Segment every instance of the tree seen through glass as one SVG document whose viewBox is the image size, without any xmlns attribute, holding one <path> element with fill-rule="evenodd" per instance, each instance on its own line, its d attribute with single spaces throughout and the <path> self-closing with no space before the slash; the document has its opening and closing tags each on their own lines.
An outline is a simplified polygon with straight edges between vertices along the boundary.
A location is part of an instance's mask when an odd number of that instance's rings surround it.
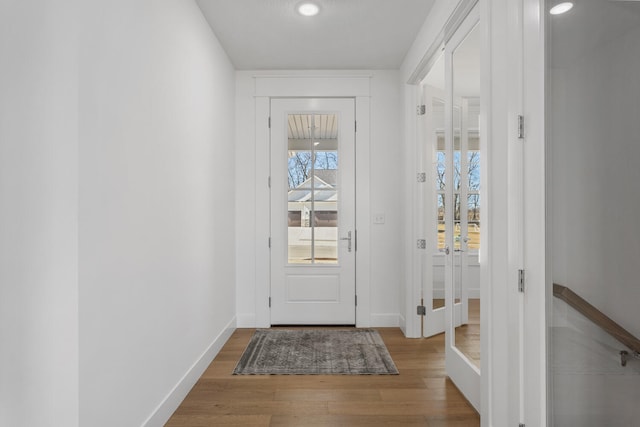
<svg viewBox="0 0 640 427">
<path fill-rule="evenodd" d="M 467 193 L 468 248 L 475 250 L 479 249 L 480 241 L 480 211 L 481 207 L 480 200 L 480 151 L 470 149 L 467 153 Z M 444 236 L 445 226 L 446 201 L 444 195 L 446 187 L 446 152 L 438 149 L 437 154 L 436 176 L 437 206 L 438 236 L 438 248 L 443 249 L 446 245 Z M 460 235 L 459 229 L 461 217 L 461 169 L 462 165 L 461 158 L 461 152 L 456 150 L 453 157 L 454 215 L 454 224 L 458 228 L 454 234 L 456 236 Z M 455 247 L 460 248 L 458 240 Z"/>
</svg>

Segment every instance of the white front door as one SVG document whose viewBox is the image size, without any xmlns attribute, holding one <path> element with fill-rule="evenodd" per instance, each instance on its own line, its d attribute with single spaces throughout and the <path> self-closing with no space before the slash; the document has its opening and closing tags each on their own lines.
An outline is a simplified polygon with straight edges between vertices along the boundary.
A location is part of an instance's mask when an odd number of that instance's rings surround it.
<svg viewBox="0 0 640 427">
<path fill-rule="evenodd" d="M 355 325 L 355 277 L 356 228 L 355 221 L 355 100 L 350 98 L 331 99 L 323 98 L 271 99 L 271 129 L 271 324 L 334 324 Z"/>
</svg>

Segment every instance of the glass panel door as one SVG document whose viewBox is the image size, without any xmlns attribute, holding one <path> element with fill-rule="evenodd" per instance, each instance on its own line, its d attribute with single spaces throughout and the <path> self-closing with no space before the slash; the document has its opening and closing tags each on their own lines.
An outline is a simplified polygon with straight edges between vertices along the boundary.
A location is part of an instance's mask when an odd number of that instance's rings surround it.
<svg viewBox="0 0 640 427">
<path fill-rule="evenodd" d="M 480 147 L 478 118 L 480 110 L 480 35 L 477 5 L 445 45 L 445 79 L 447 83 L 445 143 L 445 175 L 448 179 L 444 193 L 446 238 L 444 247 L 446 255 L 445 282 L 445 302 L 446 316 L 445 353 L 447 374 L 476 409 L 480 409 L 480 321 L 479 317 L 480 275 L 477 249 L 471 249 L 469 228 L 473 226 L 475 245 L 479 245 L 479 189 Z M 470 211 L 469 200 L 475 201 L 475 213 Z"/>
<path fill-rule="evenodd" d="M 338 264 L 337 248 L 339 210 L 338 195 L 338 118 L 336 114 L 288 114 L 288 131 L 287 171 L 288 179 L 288 263 L 293 264 Z"/>
<path fill-rule="evenodd" d="M 426 111 L 424 118 L 424 134 L 421 142 L 425 146 L 421 154 L 424 158 L 425 181 L 424 185 L 419 185 L 422 219 L 421 230 L 426 238 L 422 261 L 423 268 L 421 273 L 423 306 L 425 306 L 425 317 L 423 315 L 422 336 L 427 337 L 444 332 L 445 328 L 444 262 L 445 230 L 445 187 L 446 173 L 444 159 L 444 132 L 445 122 L 444 118 L 445 94 L 443 84 L 431 76 L 442 76 L 444 69 L 444 63 L 441 59 L 434 66 L 431 71 L 423 81 L 420 88 L 425 103 Z"/>
<path fill-rule="evenodd" d="M 355 99 L 271 99 L 271 188 L 270 192 L 271 252 L 271 324 L 355 324 L 355 319 L 355 132 Z"/>
<path fill-rule="evenodd" d="M 546 9 L 547 49 L 546 133 L 550 162 L 547 189 L 551 203 L 547 250 L 551 252 L 552 271 L 549 286 L 555 283 L 567 287 L 636 337 L 640 337 L 638 262 L 640 258 L 640 221 L 635 220 L 640 208 L 640 1 L 582 0 L 564 14 L 552 15 Z M 547 323 L 550 338 L 548 360 L 550 388 L 548 405 L 551 416 L 547 423 L 554 426 L 617 427 L 639 425 L 640 355 L 633 357 L 634 351 L 605 332 L 561 299 L 550 297 Z M 620 351 L 628 352 L 628 362 L 623 367 Z M 554 295 L 550 287 L 547 294 Z"/>
</svg>

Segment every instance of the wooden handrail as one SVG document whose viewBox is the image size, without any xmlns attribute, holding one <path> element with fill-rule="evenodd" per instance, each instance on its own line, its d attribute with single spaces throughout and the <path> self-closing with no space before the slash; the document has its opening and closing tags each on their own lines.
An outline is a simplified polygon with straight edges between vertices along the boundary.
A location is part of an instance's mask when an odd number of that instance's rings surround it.
<svg viewBox="0 0 640 427">
<path fill-rule="evenodd" d="M 553 292 L 554 296 L 562 300 L 600 327 L 634 352 L 640 354 L 640 340 L 633 335 L 588 302 L 567 287 L 557 284 L 553 284 Z"/>
</svg>

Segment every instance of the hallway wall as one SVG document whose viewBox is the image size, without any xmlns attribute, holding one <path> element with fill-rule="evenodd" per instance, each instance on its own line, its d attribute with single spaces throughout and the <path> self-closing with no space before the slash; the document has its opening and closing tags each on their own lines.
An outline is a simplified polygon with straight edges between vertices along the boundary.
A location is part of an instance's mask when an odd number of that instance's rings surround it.
<svg viewBox="0 0 640 427">
<path fill-rule="evenodd" d="M 631 2 L 602 2 L 591 0 L 581 3 L 566 20 L 549 19 L 549 147 L 551 159 L 550 175 L 552 276 L 553 282 L 569 287 L 635 336 L 640 336 L 638 261 L 640 257 L 640 223 L 636 218 L 640 208 L 640 143 L 640 102 L 640 44 L 640 4 Z M 550 364 L 552 395 L 551 405 L 554 425 L 623 426 L 635 424 L 640 416 L 637 393 L 640 382 L 640 361 L 633 360 L 625 367 L 620 366 L 618 352 L 626 348 L 561 300 L 554 298 L 552 302 Z"/>
<path fill-rule="evenodd" d="M 78 370 L 77 189 L 77 51 L 75 25 L 77 21 L 72 1 L 0 1 L 0 426 L 78 426 Z"/>
<path fill-rule="evenodd" d="M 119 0 L 108 2 L 90 2 L 82 4 L 79 59 L 80 80 L 79 219 L 80 426 L 121 426 L 160 425 L 200 373 L 234 325 L 234 236 L 233 187 L 226 184 L 234 180 L 234 69 L 194 1 L 148 0 Z"/>
</svg>

